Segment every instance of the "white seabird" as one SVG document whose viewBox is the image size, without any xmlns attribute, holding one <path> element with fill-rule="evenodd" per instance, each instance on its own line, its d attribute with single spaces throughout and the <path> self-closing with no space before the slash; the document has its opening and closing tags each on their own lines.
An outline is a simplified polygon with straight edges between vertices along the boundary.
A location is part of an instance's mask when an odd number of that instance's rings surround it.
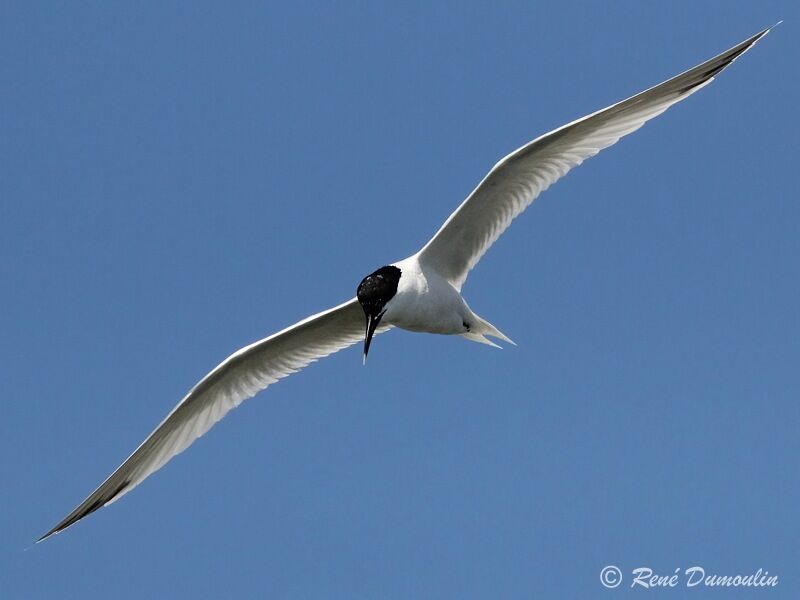
<svg viewBox="0 0 800 600">
<path fill-rule="evenodd" d="M 511 342 L 504 334 L 472 311 L 460 293 L 470 270 L 517 216 L 547 188 L 573 168 L 711 82 L 713 78 L 772 29 L 763 30 L 725 52 L 677 76 L 632 97 L 563 126 L 528 143 L 500 160 L 422 249 L 410 257 L 381 268 L 364 278 L 358 287 L 356 298 L 310 317 L 232 354 L 197 383 L 148 437 L 95 491 L 37 541 L 41 541 L 63 530 L 98 509 L 119 499 L 193 443 L 233 408 L 275 382 L 326 356 L 363 340 L 365 362 L 373 334 L 395 326 L 417 332 L 459 335 L 471 340 L 495 345 L 487 336 Z"/>
</svg>

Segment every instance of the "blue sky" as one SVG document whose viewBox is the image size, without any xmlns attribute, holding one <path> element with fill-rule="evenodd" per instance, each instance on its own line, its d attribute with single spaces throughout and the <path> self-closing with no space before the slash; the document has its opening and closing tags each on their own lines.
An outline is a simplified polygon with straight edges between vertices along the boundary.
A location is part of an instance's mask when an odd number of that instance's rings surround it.
<svg viewBox="0 0 800 600">
<path fill-rule="evenodd" d="M 81 3 L 4 3 L 0 11 L 0 169 L 3 386 L 0 593 L 5 598 L 165 597 L 376 598 L 608 598 L 645 592 L 601 587 L 598 573 L 607 564 L 666 573 L 695 564 L 724 575 L 764 569 L 781 577 L 777 589 L 738 591 L 736 597 L 797 597 L 800 581 L 799 520 L 800 208 L 797 201 L 798 9 L 792 2 L 556 3 L 352 5 L 239 3 Z M 133 493 L 44 544 L 24 549 L 78 503 L 140 442 L 193 384 L 232 350 L 350 297 L 364 274 L 415 251 L 502 155 L 541 133 L 635 93 L 718 53 L 781 18 L 786 22 L 704 90 L 568 175 L 521 216 L 474 270 L 463 292 L 472 307 L 520 344 L 501 351 L 451 338 L 396 332 L 376 339 L 365 369 L 357 348 L 343 351 L 249 401 Z M 682 598 L 678 589 L 655 595 Z"/>
</svg>

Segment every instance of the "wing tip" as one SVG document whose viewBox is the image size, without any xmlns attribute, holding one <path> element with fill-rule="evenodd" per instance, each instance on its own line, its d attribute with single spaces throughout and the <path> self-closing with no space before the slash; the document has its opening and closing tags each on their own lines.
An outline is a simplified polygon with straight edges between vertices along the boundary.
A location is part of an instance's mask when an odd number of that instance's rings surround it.
<svg viewBox="0 0 800 600">
<path fill-rule="evenodd" d="M 773 26 L 768 27 L 753 35 L 727 52 L 730 54 L 723 62 L 722 68 L 724 68 L 736 60 L 740 56 L 746 52 L 756 44 L 759 40 L 765 36 L 776 26 L 783 21 L 780 21 Z"/>
<path fill-rule="evenodd" d="M 772 26 L 767 27 L 749 38 L 743 42 L 740 46 L 742 47 L 741 51 L 737 53 L 731 60 L 731 62 L 737 58 L 742 54 L 748 50 L 773 29 L 779 25 L 784 21 L 780 20 Z"/>
<path fill-rule="evenodd" d="M 65 518 L 50 530 L 35 541 L 36 545 L 68 528 L 84 518 L 108 504 L 118 497 L 122 491 L 128 487 L 131 481 L 126 479 L 119 485 L 112 489 L 111 493 L 105 494 L 100 494 L 94 499 L 95 493 L 91 495 L 75 509 Z"/>
<path fill-rule="evenodd" d="M 770 32 L 773 28 L 783 22 L 779 20 L 776 24 L 766 28 L 751 36 L 727 51 L 683 74 L 687 75 L 695 74 L 685 86 L 680 89 L 678 93 L 681 95 L 689 94 L 700 89 L 715 79 L 715 77 L 728 67 L 738 58 L 749 50 L 762 38 Z M 705 70 L 698 72 L 703 67 Z"/>
</svg>

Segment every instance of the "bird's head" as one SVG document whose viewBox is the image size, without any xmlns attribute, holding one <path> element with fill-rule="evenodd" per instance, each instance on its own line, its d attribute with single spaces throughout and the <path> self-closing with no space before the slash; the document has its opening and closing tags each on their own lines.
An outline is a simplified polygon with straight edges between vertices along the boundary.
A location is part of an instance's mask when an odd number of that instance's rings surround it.
<svg viewBox="0 0 800 600">
<path fill-rule="evenodd" d="M 376 328 L 386 311 L 386 305 L 396 294 L 402 270 L 395 266 L 384 266 L 364 278 L 360 283 L 357 289 L 357 298 L 364 311 L 366 319 L 366 328 L 363 357 L 365 363 L 367 357 L 371 341 Z"/>
</svg>

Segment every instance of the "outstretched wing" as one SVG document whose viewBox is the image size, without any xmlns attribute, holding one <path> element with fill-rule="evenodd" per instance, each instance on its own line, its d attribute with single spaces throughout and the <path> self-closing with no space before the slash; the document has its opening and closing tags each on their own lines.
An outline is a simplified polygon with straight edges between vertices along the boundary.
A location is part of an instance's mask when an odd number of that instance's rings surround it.
<svg viewBox="0 0 800 600">
<path fill-rule="evenodd" d="M 768 33 L 766 29 L 719 55 L 684 73 L 628 99 L 563 126 L 532 141 L 501 159 L 418 254 L 420 262 L 436 271 L 460 290 L 469 272 L 488 249 L 518 215 L 524 211 L 542 192 L 576 166 L 639 128 L 646 122 L 712 81 L 716 75 Z"/>
<path fill-rule="evenodd" d="M 66 517 L 37 541 L 42 540 L 65 529 L 96 510 L 120 498 L 182 451 L 186 449 L 232 409 L 261 390 L 317 360 L 360 341 L 364 337 L 365 316 L 356 298 L 345 303 L 312 316 L 260 341 L 239 350 L 226 359 L 201 380 L 132 454 L 103 483 Z M 390 326 L 383 326 L 377 331 L 386 331 Z"/>
</svg>

